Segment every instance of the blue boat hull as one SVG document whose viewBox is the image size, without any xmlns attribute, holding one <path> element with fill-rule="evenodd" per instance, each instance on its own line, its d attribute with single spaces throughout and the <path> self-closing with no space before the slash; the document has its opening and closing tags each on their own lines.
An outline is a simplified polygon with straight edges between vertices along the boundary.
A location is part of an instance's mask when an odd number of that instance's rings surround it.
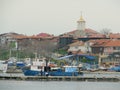
<svg viewBox="0 0 120 90">
<path fill-rule="evenodd" d="M 83 75 L 81 72 L 79 75 L 79 72 L 70 72 L 56 71 L 51 71 L 47 72 L 47 75 L 46 72 L 43 72 L 31 70 L 24 70 L 23 72 L 25 76 L 48 76 L 46 75 L 53 76 L 74 76 Z"/>
<path fill-rule="evenodd" d="M 50 76 L 78 76 L 79 75 L 78 72 L 50 72 L 50 74 L 49 72 Z"/>
<path fill-rule="evenodd" d="M 64 67 L 64 69 L 60 69 L 52 70 L 48 67 L 44 67 L 44 70 L 43 71 L 31 70 L 29 69 L 31 68 L 24 68 L 22 69 L 25 76 L 49 76 L 47 75 L 52 76 L 76 76 L 83 75 L 83 73 L 79 72 L 78 71 L 77 67 L 71 66 L 73 67 L 69 66 L 65 66 L 67 67 Z"/>
<path fill-rule="evenodd" d="M 112 71 L 120 72 L 120 66 L 116 66 L 109 69 Z"/>
<path fill-rule="evenodd" d="M 24 70 L 23 72 L 25 76 L 37 76 L 41 73 L 38 71 L 28 70 Z"/>
</svg>

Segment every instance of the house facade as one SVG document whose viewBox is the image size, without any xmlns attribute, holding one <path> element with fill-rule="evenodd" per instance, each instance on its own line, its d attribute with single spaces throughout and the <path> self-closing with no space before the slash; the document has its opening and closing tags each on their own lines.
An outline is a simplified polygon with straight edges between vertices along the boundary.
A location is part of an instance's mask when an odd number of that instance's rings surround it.
<svg viewBox="0 0 120 90">
<path fill-rule="evenodd" d="M 86 44 L 82 41 L 77 41 L 68 45 L 69 47 L 68 52 L 77 53 L 86 53 L 87 51 L 85 45 Z"/>
<path fill-rule="evenodd" d="M 108 40 L 99 40 L 94 43 L 91 47 L 92 47 L 92 53 L 98 55 L 99 55 L 99 63 L 100 65 L 104 64 L 108 66 L 113 65 L 120 65 L 120 53 L 119 55 L 120 51 L 120 40 L 118 39 L 110 39 Z"/>
</svg>

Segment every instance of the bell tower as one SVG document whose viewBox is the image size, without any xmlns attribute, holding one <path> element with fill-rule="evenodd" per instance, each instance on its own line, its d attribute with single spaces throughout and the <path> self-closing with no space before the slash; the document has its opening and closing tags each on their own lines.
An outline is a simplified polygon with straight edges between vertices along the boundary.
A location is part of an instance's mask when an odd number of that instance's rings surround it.
<svg viewBox="0 0 120 90">
<path fill-rule="evenodd" d="M 81 15 L 78 21 L 77 22 L 77 29 L 79 32 L 80 36 L 85 36 L 84 29 L 85 31 L 85 23 L 86 23 L 82 16 L 82 12 Z"/>
</svg>

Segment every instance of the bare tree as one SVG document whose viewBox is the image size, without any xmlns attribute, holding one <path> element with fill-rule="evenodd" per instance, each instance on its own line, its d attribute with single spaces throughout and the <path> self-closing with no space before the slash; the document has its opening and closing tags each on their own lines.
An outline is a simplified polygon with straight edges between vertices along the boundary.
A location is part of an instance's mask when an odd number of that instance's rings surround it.
<svg viewBox="0 0 120 90">
<path fill-rule="evenodd" d="M 22 50 L 27 53 L 29 54 L 30 53 L 36 54 L 37 52 L 37 55 L 48 57 L 51 57 L 52 52 L 57 48 L 57 44 L 55 44 L 55 42 L 51 39 L 33 39 L 29 40 L 29 39 L 24 40 L 26 39 L 23 40 L 19 42 L 19 46 L 21 49 Z"/>
<path fill-rule="evenodd" d="M 100 32 L 105 35 L 109 35 L 109 34 L 111 30 L 112 29 L 104 28 L 100 31 Z"/>
<path fill-rule="evenodd" d="M 53 40 L 44 40 L 40 42 L 39 49 L 39 54 L 46 57 L 51 57 L 52 53 L 57 47 L 57 45 L 53 42 L 51 41 Z"/>
</svg>

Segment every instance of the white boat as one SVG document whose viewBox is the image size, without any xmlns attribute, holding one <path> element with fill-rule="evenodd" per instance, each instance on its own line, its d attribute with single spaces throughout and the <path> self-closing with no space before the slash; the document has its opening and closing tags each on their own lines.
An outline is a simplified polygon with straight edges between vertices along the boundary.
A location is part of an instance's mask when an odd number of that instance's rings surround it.
<svg viewBox="0 0 120 90">
<path fill-rule="evenodd" d="M 0 71 L 5 72 L 7 72 L 8 64 L 5 63 L 5 61 L 0 61 Z"/>
<path fill-rule="evenodd" d="M 40 73 L 45 71 L 46 62 L 46 58 L 35 58 L 32 62 L 32 64 L 31 65 L 24 68 L 23 67 L 23 71 L 24 75 L 33 76 L 39 75 Z"/>
</svg>

